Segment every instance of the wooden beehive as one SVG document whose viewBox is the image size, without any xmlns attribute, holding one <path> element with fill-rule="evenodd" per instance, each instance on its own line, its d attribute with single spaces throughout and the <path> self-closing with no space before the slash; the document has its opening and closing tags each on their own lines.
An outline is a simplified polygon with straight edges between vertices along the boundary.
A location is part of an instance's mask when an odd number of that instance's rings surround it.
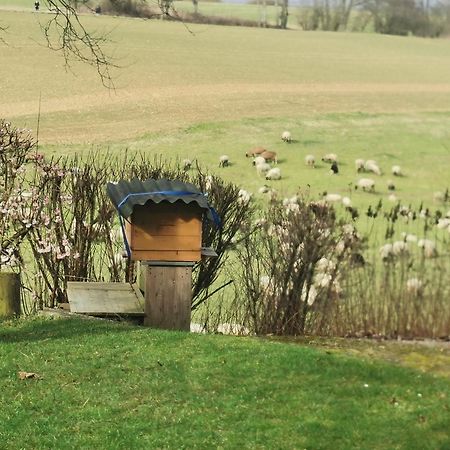
<svg viewBox="0 0 450 450">
<path fill-rule="evenodd" d="M 156 203 L 149 201 L 144 205 L 135 205 L 129 221 L 126 225 L 126 235 L 130 247 L 132 260 L 151 261 L 195 262 L 201 260 L 202 230 L 202 217 L 204 210 L 194 202 L 187 204 L 182 201 L 178 201 L 174 203 L 164 202 Z"/>
</svg>

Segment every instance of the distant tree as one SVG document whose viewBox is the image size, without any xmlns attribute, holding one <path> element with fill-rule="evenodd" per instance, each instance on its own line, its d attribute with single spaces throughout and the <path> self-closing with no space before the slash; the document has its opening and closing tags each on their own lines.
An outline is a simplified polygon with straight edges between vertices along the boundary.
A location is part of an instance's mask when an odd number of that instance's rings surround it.
<svg viewBox="0 0 450 450">
<path fill-rule="evenodd" d="M 280 28 L 285 29 L 287 28 L 289 11 L 288 13 L 289 1 L 290 0 L 281 0 L 281 4 L 280 21 Z"/>
<path fill-rule="evenodd" d="M 364 7 L 366 10 L 370 11 L 373 17 L 374 28 L 376 32 L 385 34 L 402 35 L 406 35 L 411 34 L 421 36 L 439 36 L 445 28 L 445 23 L 449 23 L 445 13 L 444 4 L 439 4 L 432 8 L 427 0 L 423 4 L 419 4 L 414 0 L 365 0 Z"/>
</svg>

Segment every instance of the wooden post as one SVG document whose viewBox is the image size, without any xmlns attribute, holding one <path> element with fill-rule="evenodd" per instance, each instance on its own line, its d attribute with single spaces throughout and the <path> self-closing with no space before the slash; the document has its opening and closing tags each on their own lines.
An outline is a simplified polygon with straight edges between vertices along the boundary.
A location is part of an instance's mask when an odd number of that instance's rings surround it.
<svg viewBox="0 0 450 450">
<path fill-rule="evenodd" d="M 20 314 L 20 278 L 19 274 L 7 272 L 0 272 L 0 318 L 8 318 Z"/>
<path fill-rule="evenodd" d="M 192 291 L 192 269 L 193 263 L 185 262 L 147 262 L 146 267 L 144 322 L 145 326 L 160 328 L 171 330 L 177 330 L 190 331 Z"/>
</svg>

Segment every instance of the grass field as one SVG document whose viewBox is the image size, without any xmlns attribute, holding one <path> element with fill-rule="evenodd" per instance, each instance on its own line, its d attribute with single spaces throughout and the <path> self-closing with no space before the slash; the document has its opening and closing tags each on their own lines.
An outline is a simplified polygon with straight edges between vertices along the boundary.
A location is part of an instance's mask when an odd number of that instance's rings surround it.
<svg viewBox="0 0 450 450">
<path fill-rule="evenodd" d="M 100 321 L 39 319 L 11 324 L 3 323 L 0 333 L 0 395 L 1 443 L 6 448 L 262 448 L 360 449 L 446 449 L 450 443 L 448 434 L 450 385 L 448 378 L 400 367 L 376 358 L 359 359 L 330 349 L 245 338 L 166 332 Z M 19 380 L 18 371 L 35 372 L 39 378 Z"/>
</svg>

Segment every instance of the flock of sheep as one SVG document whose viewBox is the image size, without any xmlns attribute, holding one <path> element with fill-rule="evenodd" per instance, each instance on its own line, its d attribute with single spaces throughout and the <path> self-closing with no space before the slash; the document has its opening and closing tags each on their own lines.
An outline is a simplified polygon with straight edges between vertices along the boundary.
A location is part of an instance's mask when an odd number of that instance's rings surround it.
<svg viewBox="0 0 450 450">
<path fill-rule="evenodd" d="M 282 177 L 282 172 L 278 165 L 278 156 L 276 152 L 270 151 L 263 147 L 256 147 L 245 153 L 246 158 L 252 158 L 252 163 L 255 168 L 258 175 L 263 176 L 267 180 L 280 180 Z M 364 192 L 375 193 L 376 178 L 384 174 L 376 160 L 370 159 L 366 160 L 359 158 L 354 161 L 355 170 L 360 176 L 353 185 L 355 190 L 360 190 Z M 394 179 L 403 176 L 402 168 L 397 164 L 391 166 L 390 172 L 392 177 L 386 181 L 386 186 L 389 192 L 388 200 L 394 202 L 398 202 L 398 198 L 395 194 L 396 186 Z M 339 162 L 337 154 L 333 153 L 328 153 L 323 155 L 319 160 L 323 163 L 330 164 L 330 173 L 334 175 L 339 174 Z M 327 202 L 341 202 L 347 208 L 351 208 L 351 199 L 338 193 L 333 193 L 323 192 L 323 200 Z M 312 169 L 316 169 L 316 157 L 312 154 L 307 154 L 304 158 L 305 165 Z M 219 157 L 219 168 L 226 168 L 232 164 L 228 155 L 224 154 Z M 284 131 L 281 135 L 281 140 L 289 145 L 293 141 L 292 134 L 288 131 Z M 259 193 L 265 193 L 274 192 L 274 190 L 265 184 L 259 189 Z M 446 194 L 441 192 L 435 192 L 434 200 L 445 203 L 442 198 Z M 241 192 L 241 201 L 244 201 L 253 195 L 242 189 Z M 191 160 L 187 159 L 183 160 L 184 170 L 189 170 L 192 164 Z"/>
<path fill-rule="evenodd" d="M 263 147 L 256 147 L 246 153 L 245 157 L 252 157 L 254 165 L 258 174 L 264 176 L 266 180 L 280 180 L 282 175 L 280 167 L 272 167 L 278 163 L 277 153 L 266 149 Z M 365 173 L 380 176 L 382 172 L 377 162 L 371 159 L 367 160 L 359 159 L 355 159 L 355 168 L 358 173 Z M 355 189 L 360 189 L 366 192 L 375 192 L 375 180 L 366 176 L 358 179 L 355 185 Z M 321 162 L 331 164 L 330 171 L 333 174 L 339 174 L 339 167 L 338 156 L 334 153 L 327 153 L 321 157 Z M 338 194 L 325 194 L 324 196 L 326 201 L 343 201 L 348 207 L 349 199 Z M 307 154 L 304 159 L 306 166 L 312 168 L 316 168 L 316 160 L 315 156 L 311 154 Z M 221 155 L 219 158 L 219 167 L 223 168 L 230 165 L 230 159 L 228 155 Z M 281 140 L 287 143 L 292 143 L 292 137 L 290 131 L 284 131 L 281 135 Z M 392 175 L 396 177 L 402 176 L 402 168 L 398 165 L 393 165 L 391 169 Z M 390 191 L 395 191 L 395 185 L 392 180 L 388 180 L 387 187 Z M 392 193 L 389 200 L 395 201 L 398 199 Z M 189 168 L 190 166 L 190 161 L 186 160 Z"/>
</svg>

